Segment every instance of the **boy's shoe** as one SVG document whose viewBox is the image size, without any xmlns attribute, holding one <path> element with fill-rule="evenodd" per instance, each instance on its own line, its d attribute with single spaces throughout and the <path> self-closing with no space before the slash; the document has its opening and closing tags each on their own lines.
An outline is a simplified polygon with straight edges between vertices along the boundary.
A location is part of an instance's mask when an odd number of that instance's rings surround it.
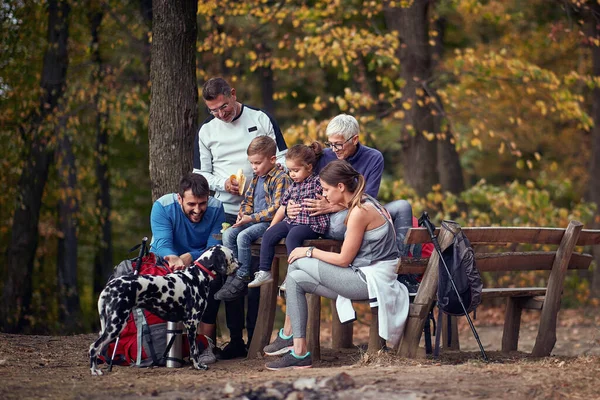
<svg viewBox="0 0 600 400">
<path fill-rule="evenodd" d="M 293 348 L 293 337 L 285 338 L 283 336 L 283 327 L 278 333 L 274 341 L 268 345 L 264 347 L 263 351 L 267 356 L 271 356 L 280 355 L 290 352 Z"/>
<path fill-rule="evenodd" d="M 247 294 L 247 283 L 240 277 L 235 274 L 229 276 L 224 284 L 220 290 L 215 293 L 214 298 L 217 300 L 227 301 L 231 301 L 244 296 Z"/>
<path fill-rule="evenodd" d="M 270 370 L 295 369 L 301 369 L 312 368 L 312 357 L 309 351 L 307 354 L 301 357 L 295 355 L 293 351 L 275 361 L 265 364 L 266 368 Z"/>
<path fill-rule="evenodd" d="M 259 271 L 255 273 L 255 277 L 253 281 L 248 284 L 248 288 L 258 287 L 266 283 L 272 282 L 273 280 L 271 273 L 268 271 Z"/>
<path fill-rule="evenodd" d="M 198 361 L 202 364 L 212 364 L 216 362 L 216 357 L 213 351 L 215 347 L 213 343 L 212 339 L 206 337 L 208 345 L 206 349 L 200 354 Z"/>
<path fill-rule="evenodd" d="M 219 355 L 219 359 L 224 360 L 232 359 L 237 358 L 243 358 L 247 357 L 247 350 L 243 340 L 235 340 L 237 341 L 232 341 L 227 344 L 221 351 Z"/>
</svg>

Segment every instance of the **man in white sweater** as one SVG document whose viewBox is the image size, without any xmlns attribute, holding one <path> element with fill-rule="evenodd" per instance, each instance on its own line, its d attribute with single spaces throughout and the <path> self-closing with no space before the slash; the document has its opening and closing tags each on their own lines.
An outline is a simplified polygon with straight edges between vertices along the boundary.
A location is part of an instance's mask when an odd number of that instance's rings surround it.
<svg viewBox="0 0 600 400">
<path fill-rule="evenodd" d="M 241 103 L 237 100 L 236 91 L 223 78 L 213 78 L 204 83 L 202 96 L 210 114 L 200 128 L 194 147 L 194 172 L 202 174 L 207 180 L 215 198 L 223 203 L 226 221 L 232 225 L 235 223 L 243 196 L 239 195 L 240 189 L 236 180 L 232 181 L 229 176 L 234 175 L 241 169 L 247 178 L 247 185 L 252 180 L 253 170 L 247 159 L 247 147 L 256 136 L 266 135 L 274 139 L 277 145 L 277 161 L 283 166 L 287 146 L 280 129 L 275 119 L 263 111 Z M 231 338 L 230 343 L 223 350 L 220 357 L 224 359 L 243 357 L 247 354 L 242 335 L 244 324 L 244 297 L 237 300 L 226 303 L 226 316 Z M 214 337 L 214 331 L 219 302 L 212 297 L 223 283 L 215 279 L 215 284 L 211 291 L 202 329 L 204 334 Z M 248 339 L 252 338 L 258 310 L 259 290 L 250 289 L 248 299 L 248 318 L 247 323 Z"/>
</svg>

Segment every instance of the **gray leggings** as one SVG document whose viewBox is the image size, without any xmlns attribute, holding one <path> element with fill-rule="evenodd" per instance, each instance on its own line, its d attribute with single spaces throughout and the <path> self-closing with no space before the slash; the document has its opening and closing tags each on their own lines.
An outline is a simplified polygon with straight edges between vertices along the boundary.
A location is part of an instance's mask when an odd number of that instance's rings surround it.
<svg viewBox="0 0 600 400">
<path fill-rule="evenodd" d="M 308 315 L 308 309 L 305 294 L 311 293 L 332 299 L 336 299 L 340 295 L 352 300 L 363 300 L 368 299 L 368 292 L 367 285 L 357 272 L 351 268 L 344 268 L 329 264 L 313 258 L 302 258 L 289 265 L 286 280 L 286 313 L 290 318 L 294 338 L 305 338 Z"/>
</svg>

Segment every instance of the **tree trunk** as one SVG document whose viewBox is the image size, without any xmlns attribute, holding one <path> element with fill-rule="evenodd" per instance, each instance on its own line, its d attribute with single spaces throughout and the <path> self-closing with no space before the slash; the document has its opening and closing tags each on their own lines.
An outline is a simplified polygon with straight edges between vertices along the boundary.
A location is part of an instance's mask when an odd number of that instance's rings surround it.
<svg viewBox="0 0 600 400">
<path fill-rule="evenodd" d="M 272 115 L 275 113 L 275 103 L 273 98 L 274 94 L 274 78 L 270 63 L 265 66 L 257 68 L 257 74 L 258 74 L 261 86 L 261 90 L 263 109 Z M 265 44 L 261 44 L 257 50 L 261 58 L 266 60 L 270 59 L 272 55 L 269 47 Z"/>
<path fill-rule="evenodd" d="M 49 166 L 53 159 L 53 151 L 51 131 L 42 129 L 44 122 L 49 115 L 54 112 L 65 89 L 65 79 L 68 66 L 68 57 L 67 46 L 69 31 L 68 21 L 70 12 L 69 2 L 65 0 L 48 0 L 48 43 L 45 53 L 41 81 L 42 92 L 39 111 L 31 117 L 30 128 L 24 135 L 29 147 L 25 165 L 17 189 L 17 203 L 13 220 L 11 242 L 8 250 L 0 317 L 0 322 L 5 332 L 17 332 L 23 327 L 24 317 L 29 311 L 32 285 L 31 278 L 38 241 L 38 224 L 42 197 L 48 174 Z"/>
<path fill-rule="evenodd" d="M 111 210 L 110 183 L 110 176 L 108 166 L 108 154 L 109 138 L 106 126 L 108 119 L 108 110 L 102 110 L 100 106 L 100 93 L 106 73 L 99 49 L 100 43 L 99 30 L 104 14 L 101 7 L 99 7 L 89 13 L 92 41 L 90 46 L 92 62 L 94 63 L 94 74 L 91 80 L 91 84 L 97 91 L 94 100 L 96 119 L 96 169 L 97 191 L 96 196 L 98 211 L 98 220 L 99 232 L 96 238 L 96 253 L 94 259 L 94 284 L 93 301 L 97 298 L 107 281 L 113 269 L 113 254 Z"/>
<path fill-rule="evenodd" d="M 588 187 L 590 200 L 596 203 L 597 207 L 594 226 L 596 228 L 600 228 L 600 174 L 598 173 L 600 170 L 600 89 L 594 88 L 592 96 L 593 101 L 592 110 L 592 117 L 594 121 L 594 125 L 592 129 L 592 149 L 589 173 L 589 180 Z M 591 285 L 591 295 L 596 298 L 600 297 L 600 246 L 594 246 L 593 252 L 595 257 L 596 267 L 593 273 Z M 600 38 L 600 31 L 597 18 L 600 12 L 600 6 L 595 2 L 590 2 L 591 12 L 587 15 L 589 23 L 591 36 L 595 38 Z M 591 44 L 593 77 L 600 77 L 600 47 L 596 45 Z"/>
<path fill-rule="evenodd" d="M 437 167 L 437 147 L 435 139 L 430 136 L 435 134 L 436 125 L 431 106 L 428 100 L 429 94 L 422 88 L 432 77 L 431 56 L 428 31 L 429 27 L 428 14 L 429 0 L 415 0 L 409 8 L 386 7 L 385 12 L 386 22 L 389 28 L 398 31 L 401 41 L 398 53 L 401 65 L 401 76 L 405 83 L 403 94 L 399 104 L 405 114 L 404 123 L 401 134 L 403 175 L 407 183 L 411 186 L 422 196 L 431 191 L 432 186 L 439 182 Z"/>
<path fill-rule="evenodd" d="M 74 333 L 80 325 L 80 307 L 77 283 L 77 256 L 78 252 L 77 223 L 77 216 L 79 205 L 77 190 L 77 175 L 71 137 L 64 132 L 57 132 L 58 137 L 57 152 L 57 170 L 61 195 L 58 202 L 58 226 L 60 233 L 58 242 L 57 263 L 59 320 L 66 333 Z M 64 126 L 57 128 L 64 131 Z"/>
<path fill-rule="evenodd" d="M 151 102 L 149 119 L 150 173 L 153 200 L 167 193 L 177 190 L 179 181 L 182 175 L 192 171 L 192 145 L 198 126 L 198 94 L 196 76 L 196 47 L 197 25 L 196 21 L 197 1 L 185 0 L 174 2 L 166 0 L 153 0 L 153 36 L 151 50 Z"/>
</svg>

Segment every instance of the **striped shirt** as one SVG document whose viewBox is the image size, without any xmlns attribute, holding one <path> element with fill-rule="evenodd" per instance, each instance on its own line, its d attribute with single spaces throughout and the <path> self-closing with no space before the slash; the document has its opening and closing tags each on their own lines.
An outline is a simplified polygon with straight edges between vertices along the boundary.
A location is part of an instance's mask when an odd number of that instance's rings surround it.
<svg viewBox="0 0 600 400">
<path fill-rule="evenodd" d="M 310 212 L 306 210 L 302 204 L 303 200 L 307 198 L 315 199 L 317 194 L 322 195 L 323 190 L 319 178 L 316 174 L 312 174 L 303 181 L 299 183 L 293 182 L 284 194 L 281 201 L 282 205 L 286 206 L 291 199 L 296 203 L 302 205 L 302 209 L 294 220 L 286 216 L 283 220 L 292 225 L 309 225 L 313 231 L 320 234 L 324 234 L 327 230 L 329 226 L 329 215 L 310 216 Z"/>
<path fill-rule="evenodd" d="M 277 167 L 273 167 L 266 175 L 264 182 L 264 186 L 265 200 L 267 204 L 267 208 L 258 212 L 254 212 L 254 193 L 259 177 L 255 174 L 246 192 L 240 207 L 242 214 L 250 216 L 254 222 L 268 222 L 272 220 L 277 210 L 280 206 L 282 197 L 286 190 L 292 182 L 291 178 L 283 171 Z"/>
</svg>

